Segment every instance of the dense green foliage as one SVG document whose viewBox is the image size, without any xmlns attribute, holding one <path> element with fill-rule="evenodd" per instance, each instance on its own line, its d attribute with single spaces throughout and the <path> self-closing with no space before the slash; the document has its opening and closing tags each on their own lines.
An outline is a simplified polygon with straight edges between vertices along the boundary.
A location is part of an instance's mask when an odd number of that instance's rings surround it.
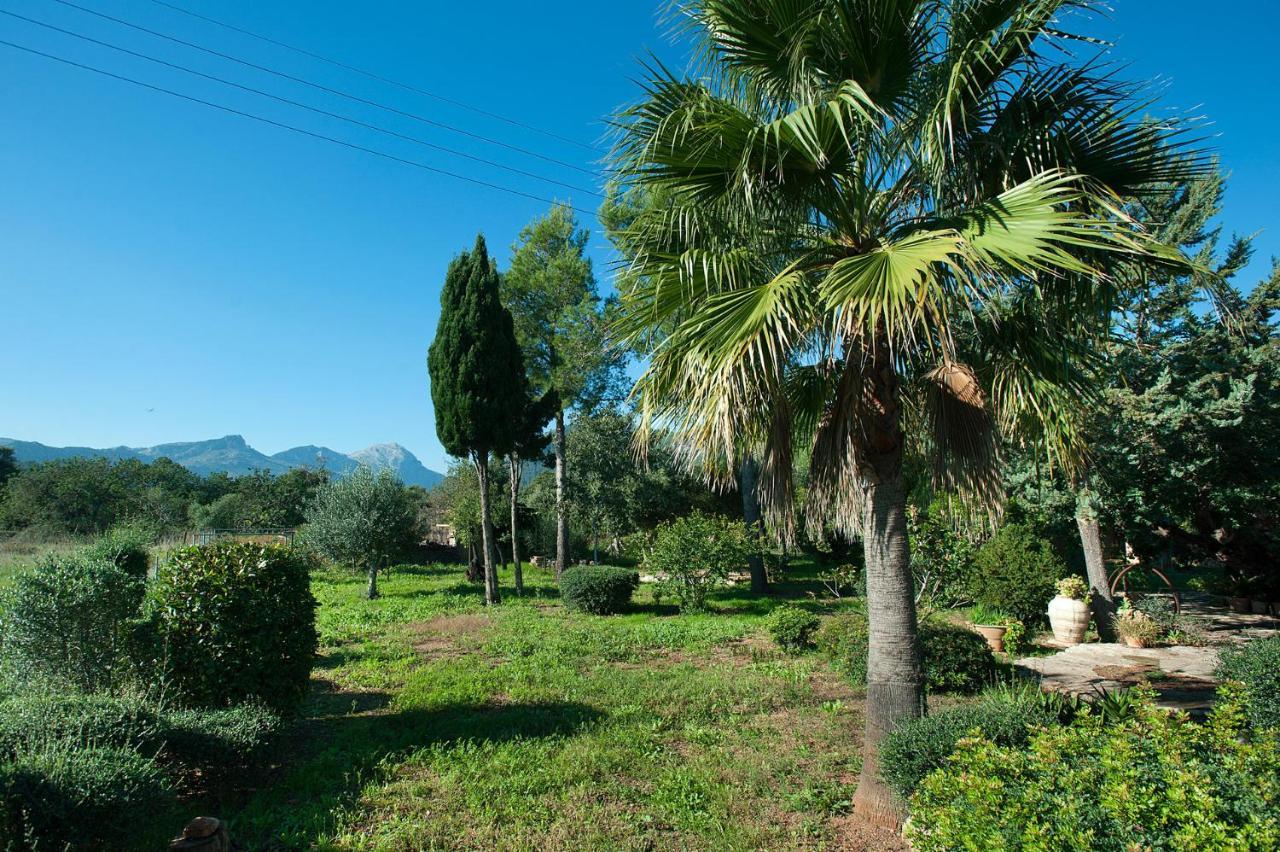
<svg viewBox="0 0 1280 852">
<path fill-rule="evenodd" d="M 1251 642 L 1240 647 L 1226 649 L 1222 652 L 1220 665 L 1216 675 L 1223 679 L 1237 681 L 1243 685 L 1245 702 L 1250 722 L 1255 726 L 1280 729 L 1280 637 L 1271 637 Z"/>
<path fill-rule="evenodd" d="M 603 566 L 584 565 L 567 568 L 558 580 L 562 600 L 567 608 L 599 615 L 606 615 L 621 612 L 629 605 L 634 591 L 639 587 L 639 574 L 633 570 Z"/>
<path fill-rule="evenodd" d="M 98 694 L 34 692 L 12 696 L 0 702 L 0 758 L 9 759 L 17 753 L 49 740 L 63 741 L 82 746 L 94 745 L 139 749 L 150 744 L 153 753 L 161 740 L 165 726 L 157 709 L 141 699 Z"/>
<path fill-rule="evenodd" d="M 441 315 L 428 357 L 436 433 L 447 452 L 457 457 L 506 453 L 513 449 L 522 403 L 527 397 L 524 362 L 515 337 L 511 316 L 499 299 L 499 274 L 490 258 L 483 237 L 478 235 L 473 251 L 460 254 L 450 264 L 441 294 Z"/>
<path fill-rule="evenodd" d="M 981 737 L 963 739 L 944 767 L 921 782 L 910 802 L 912 819 L 906 833 L 917 850 L 1048 848 L 1060 850 L 1202 849 L 1271 850 L 1280 845 L 1280 742 L 1273 730 L 1244 737 L 1244 714 L 1237 696 L 1228 696 L 1215 708 L 1207 725 L 1194 724 L 1184 715 L 1157 709 L 1148 699 L 1128 721 L 1106 725 L 1098 715 L 1087 714 L 1068 727 L 1051 726 L 1035 734 L 1026 748 L 1002 746 Z"/>
<path fill-rule="evenodd" d="M 940 711 L 905 723 L 889 735 L 881 749 L 880 758 L 881 773 L 899 795 L 907 799 L 926 776 L 943 765 L 962 738 L 976 734 L 1000 746 L 1019 747 L 1026 745 L 1034 727 L 1058 723 L 1057 716 L 1033 696 L 1021 692 L 995 691 L 976 704 Z"/>
<path fill-rule="evenodd" d="M 972 631 L 935 618 L 925 620 L 919 627 L 922 672 L 926 691 L 937 692 L 974 693 L 989 685 L 995 675 L 995 661 L 984 640 Z M 869 635 L 866 616 L 859 612 L 849 612 L 827 619 L 816 635 L 816 644 L 857 687 L 866 684 Z"/>
<path fill-rule="evenodd" d="M 369 596 L 377 597 L 376 581 L 378 571 L 396 557 L 405 553 L 414 542 L 417 521 L 416 510 L 408 489 L 392 472 L 383 470 L 376 473 L 366 466 L 361 466 L 349 475 L 319 488 L 306 510 L 305 543 L 338 564 L 363 570 L 369 575 Z"/>
<path fill-rule="evenodd" d="M 218 473 L 203 478 L 165 457 L 149 463 L 132 459 L 113 461 L 102 458 L 72 458 L 20 466 L 0 495 L 0 529 L 28 529 L 40 536 L 99 534 L 124 523 L 152 533 L 174 531 L 190 526 L 201 529 L 275 528 L 294 527 L 302 522 L 303 507 L 316 487 L 329 478 L 326 472 L 299 468 L 276 476 L 264 471 L 238 477 Z"/>
<path fill-rule="evenodd" d="M 155 849 L 172 831 L 167 824 L 173 817 L 171 811 L 173 796 L 170 784 L 155 761 L 130 749 L 107 746 L 86 746 L 53 740 L 26 749 L 0 764 L 0 836 L 6 852 L 45 849 L 136 850 Z"/>
<path fill-rule="evenodd" d="M 86 690 L 112 689 L 121 686 L 134 673 L 130 661 L 136 620 L 144 592 L 143 579 L 105 558 L 95 558 L 85 553 L 48 556 L 35 567 L 20 574 L 0 599 L 0 675 L 23 685 L 46 681 Z"/>
<path fill-rule="evenodd" d="M 175 551 L 160 568 L 148 598 L 148 610 L 154 620 L 158 658 L 165 684 L 175 698 L 197 706 L 223 707 L 255 697 L 281 713 L 293 712 L 306 694 L 316 646 L 315 603 L 309 588 L 309 565 L 299 552 L 282 547 L 243 543 L 221 542 Z"/>
<path fill-rule="evenodd" d="M 820 619 L 813 613 L 794 605 L 783 605 L 774 610 L 770 615 L 768 625 L 771 636 L 782 649 L 792 653 L 798 653 L 812 647 L 814 643 L 814 636 L 820 625 Z"/>
<path fill-rule="evenodd" d="M 685 613 L 705 610 L 707 594 L 714 588 L 726 582 L 731 571 L 746 571 L 748 556 L 759 547 L 748 534 L 743 524 L 726 518 L 695 512 L 689 515 L 658 526 L 653 543 L 644 556 L 643 567 L 645 572 L 658 577 L 657 592 L 660 596 L 674 598 Z"/>
<path fill-rule="evenodd" d="M 1049 541 L 1042 537 L 1029 524 L 1007 523 L 979 548 L 974 558 L 974 569 L 971 581 L 972 595 L 977 601 L 1005 612 L 1027 625 L 1045 621 L 1048 604 L 1056 592 L 1056 582 L 1067 573 L 1066 566 Z"/>
<path fill-rule="evenodd" d="M 113 528 L 85 548 L 83 552 L 88 559 L 109 561 L 135 578 L 142 580 L 146 578 L 150 565 L 150 547 L 152 543 L 152 536 L 147 530 L 134 526 L 124 526 Z"/>
</svg>

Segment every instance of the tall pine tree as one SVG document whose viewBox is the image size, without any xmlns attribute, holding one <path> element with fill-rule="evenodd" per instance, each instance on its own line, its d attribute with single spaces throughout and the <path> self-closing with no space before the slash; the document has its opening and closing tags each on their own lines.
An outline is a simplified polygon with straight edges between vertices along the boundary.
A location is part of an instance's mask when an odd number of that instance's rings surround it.
<svg viewBox="0 0 1280 852">
<path fill-rule="evenodd" d="M 471 253 L 464 252 L 450 264 L 441 297 L 441 316 L 428 359 L 437 434 L 445 450 L 455 456 L 469 458 L 477 473 L 480 494 L 482 539 L 485 565 L 485 600 L 490 605 L 500 600 L 494 549 L 496 545 L 490 504 L 489 461 L 491 455 L 505 456 L 515 447 L 523 406 L 528 394 L 524 365 L 510 314 L 500 302 L 500 278 L 480 234 Z"/>
</svg>

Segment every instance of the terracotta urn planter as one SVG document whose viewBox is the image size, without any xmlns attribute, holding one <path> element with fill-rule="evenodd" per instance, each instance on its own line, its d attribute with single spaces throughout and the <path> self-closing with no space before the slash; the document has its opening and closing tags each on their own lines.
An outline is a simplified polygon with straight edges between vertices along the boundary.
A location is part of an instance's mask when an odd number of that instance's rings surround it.
<svg viewBox="0 0 1280 852">
<path fill-rule="evenodd" d="M 1003 653 L 1004 647 L 1003 641 L 1007 630 L 1006 626 L 988 625 L 974 625 L 974 629 L 984 638 L 987 643 L 989 648 L 994 652 Z"/>
<path fill-rule="evenodd" d="M 1122 641 L 1126 646 L 1136 648 L 1143 648 L 1147 647 L 1146 641 L 1140 637 L 1124 635 L 1125 636 L 1121 636 Z"/>
<path fill-rule="evenodd" d="M 1085 601 L 1062 595 L 1057 595 L 1051 601 L 1047 610 L 1051 626 L 1056 642 L 1070 646 L 1082 643 L 1089 624 L 1089 606 Z"/>
<path fill-rule="evenodd" d="M 1247 614 L 1252 613 L 1252 608 L 1250 599 L 1246 597 L 1229 597 L 1228 602 L 1229 607 L 1234 613 Z"/>
</svg>

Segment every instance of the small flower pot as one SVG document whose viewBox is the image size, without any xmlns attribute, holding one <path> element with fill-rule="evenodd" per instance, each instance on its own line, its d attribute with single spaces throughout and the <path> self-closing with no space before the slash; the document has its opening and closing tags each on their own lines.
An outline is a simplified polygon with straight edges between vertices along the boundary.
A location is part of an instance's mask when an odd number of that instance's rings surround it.
<svg viewBox="0 0 1280 852">
<path fill-rule="evenodd" d="M 1243 614 L 1248 614 L 1252 612 L 1251 600 L 1246 597 L 1230 597 L 1228 600 L 1228 606 L 1233 612 Z"/>
<path fill-rule="evenodd" d="M 1070 646 L 1083 643 L 1088 626 L 1089 620 L 1089 607 L 1086 602 L 1062 595 L 1058 595 L 1052 599 L 1047 610 L 1054 637 L 1058 643 Z"/>
<path fill-rule="evenodd" d="M 1001 653 L 1004 651 L 1004 637 L 1008 629 L 1004 626 L 986 625 L 974 625 L 974 629 L 984 638 L 991 651 Z"/>
<path fill-rule="evenodd" d="M 1145 640 L 1139 637 L 1131 636 L 1121 636 L 1122 641 L 1126 646 L 1136 648 L 1144 648 L 1148 646 Z"/>
<path fill-rule="evenodd" d="M 1251 603 L 1252 614 L 1265 615 L 1269 613 L 1269 607 L 1267 601 L 1253 600 Z"/>
</svg>

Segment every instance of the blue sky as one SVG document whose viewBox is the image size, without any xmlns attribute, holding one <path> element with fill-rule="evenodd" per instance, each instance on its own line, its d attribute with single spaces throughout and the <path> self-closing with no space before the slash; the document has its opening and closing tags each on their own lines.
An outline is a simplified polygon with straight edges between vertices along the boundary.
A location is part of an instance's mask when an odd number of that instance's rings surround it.
<svg viewBox="0 0 1280 852">
<path fill-rule="evenodd" d="M 424 357 L 437 320 L 440 283 L 449 259 L 482 229 L 503 263 L 519 228 L 547 205 L 483 188 L 195 105 L 0 46 L 0 365 L 0 435 L 58 445 L 144 445 L 238 433 L 267 453 L 310 442 L 349 452 L 375 442 L 399 441 L 437 470 L 448 463 L 434 435 Z M 602 138 L 602 118 L 636 95 L 637 60 L 651 50 L 676 67 L 684 61 L 655 20 L 656 1 L 467 4 L 269 0 L 173 0 L 191 9 L 591 144 Z M 1280 187 L 1274 34 L 1280 13 L 1261 0 L 1220 4 L 1215 16 L 1200 3 L 1118 1 L 1114 15 L 1091 29 L 1114 40 L 1131 78 L 1162 81 L 1163 104 L 1212 118 L 1215 144 L 1232 175 L 1225 230 L 1259 234 L 1257 259 L 1242 280 L 1260 278 L 1280 249 L 1274 201 Z M 74 0 L 99 11 L 591 170 L 595 153 L 372 81 L 189 18 L 147 0 Z M 0 15 L 0 38 L 429 164 L 595 210 L 597 198 L 486 167 L 204 81 Z M 535 160 L 176 46 L 47 0 L 0 0 L 1 8 L 447 146 L 590 188 L 594 179 L 566 166 Z M 611 256 L 602 235 L 593 231 L 592 251 L 603 286 L 608 285 Z"/>
</svg>

